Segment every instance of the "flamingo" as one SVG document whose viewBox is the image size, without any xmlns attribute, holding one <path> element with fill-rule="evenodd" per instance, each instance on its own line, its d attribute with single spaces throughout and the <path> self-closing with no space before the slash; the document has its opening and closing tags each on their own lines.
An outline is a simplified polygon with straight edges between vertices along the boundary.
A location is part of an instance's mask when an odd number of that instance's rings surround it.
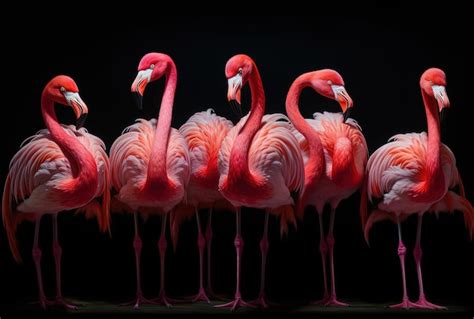
<svg viewBox="0 0 474 319">
<path fill-rule="evenodd" d="M 423 216 L 425 212 L 462 211 L 464 215 L 464 219 L 472 237 L 474 213 L 472 206 L 465 197 L 461 177 L 457 169 L 454 155 L 448 147 L 440 142 L 440 125 L 438 112 L 446 111 L 450 105 L 446 90 L 446 77 L 444 72 L 437 68 L 430 68 L 423 73 L 420 80 L 420 84 L 428 125 L 428 132 L 401 134 L 395 135 L 388 142 L 373 153 L 368 162 L 365 181 L 362 194 L 361 209 L 361 218 L 367 243 L 370 229 L 374 223 L 381 220 L 388 219 L 396 223 L 398 228 L 398 253 L 401 265 L 403 292 L 402 302 L 391 306 L 393 308 L 417 308 L 440 309 L 446 308 L 427 301 L 424 292 L 421 265 L 422 250 L 420 241 Z M 415 258 L 419 287 L 419 298 L 417 302 L 410 302 L 407 293 L 405 271 L 405 262 L 406 248 L 402 240 L 401 229 L 401 222 L 412 214 L 416 214 L 418 219 L 416 241 L 413 253 Z M 367 198 L 376 206 L 372 213 L 368 218 Z M 459 187 L 460 195 L 453 191 L 454 187 Z"/>
<path fill-rule="evenodd" d="M 252 99 L 250 114 L 242 118 L 231 130 L 223 142 L 219 155 L 219 171 L 221 175 L 219 181 L 219 188 L 222 194 L 236 209 L 236 234 L 234 242 L 237 257 L 236 264 L 236 290 L 234 300 L 217 307 L 229 307 L 233 310 L 239 307 L 267 306 L 265 294 L 265 274 L 266 258 L 269 245 L 268 240 L 268 221 L 270 213 L 279 216 L 281 221 L 281 232 L 285 232 L 288 222 L 295 223 L 292 207 L 294 203 L 290 193 L 302 188 L 304 180 L 304 171 L 302 158 L 297 141 L 290 130 L 290 125 L 286 116 L 282 114 L 264 115 L 265 109 L 265 97 L 261 79 L 256 64 L 249 56 L 241 54 L 233 57 L 227 62 L 225 73 L 228 80 L 228 100 L 232 103 L 240 105 L 241 88 L 249 81 Z M 261 279 L 259 295 L 255 302 L 249 303 L 242 299 L 240 291 L 240 268 L 244 241 L 241 236 L 241 206 L 245 206 L 266 209 L 264 230 L 260 245 L 262 259 L 261 268 Z"/>
<path fill-rule="evenodd" d="M 10 162 L 10 168 L 4 187 L 2 207 L 2 215 L 11 251 L 15 260 L 21 263 L 21 256 L 19 252 L 15 235 L 17 226 L 23 219 L 35 222 L 35 230 L 32 254 L 36 269 L 40 305 L 44 310 L 49 306 L 58 306 L 75 310 L 78 306 L 63 299 L 61 284 L 61 261 L 62 251 L 58 237 L 58 212 L 76 209 L 86 213 L 86 217 L 97 216 L 101 232 L 109 229 L 109 209 L 110 201 L 109 184 L 109 163 L 104 144 L 99 138 L 87 132 L 83 125 L 89 110 L 79 95 L 77 86 L 73 79 L 67 76 L 61 75 L 55 77 L 47 84 L 42 93 L 41 110 L 46 129 L 41 130 L 26 140 Z M 39 236 L 41 217 L 47 214 L 52 215 L 53 227 L 53 253 L 55 261 L 56 279 L 56 300 L 47 300 L 43 288 L 41 265 L 42 252 L 39 246 Z M 55 103 L 71 107 L 77 119 L 76 127 L 63 125 L 58 122 L 55 111 Z M 97 202 L 102 195 L 102 203 Z"/>
<path fill-rule="evenodd" d="M 199 112 L 190 117 L 187 122 L 180 127 L 179 131 L 186 141 L 189 149 L 191 161 L 191 177 L 186 192 L 185 204 L 176 209 L 171 216 L 170 223 L 172 238 L 174 243 L 176 243 L 180 224 L 184 219 L 196 216 L 198 235 L 197 243 L 199 251 L 200 278 L 199 285 L 200 285 L 198 294 L 192 298 L 192 302 L 205 301 L 211 303 L 204 288 L 204 270 L 203 266 L 204 250 L 207 241 L 207 288 L 208 292 L 214 295 L 212 291 L 211 278 L 211 249 L 212 231 L 211 224 L 213 207 L 217 206 L 225 206 L 224 199 L 218 190 L 219 174 L 217 163 L 219 151 L 223 140 L 233 126 L 232 122 L 220 116 L 217 116 L 211 108 L 206 111 Z M 201 229 L 200 217 L 198 211 L 199 208 L 209 208 L 209 213 L 208 224 L 204 235 Z"/>
<path fill-rule="evenodd" d="M 304 208 L 309 205 L 315 206 L 319 218 L 320 236 L 320 243 L 319 247 L 322 261 L 324 285 L 324 298 L 316 303 L 328 306 L 348 306 L 345 303 L 338 301 L 336 293 L 334 263 L 334 229 L 335 213 L 340 201 L 352 195 L 362 184 L 368 153 L 366 142 L 360 127 L 355 120 L 348 117 L 353 105 L 352 100 L 345 89 L 342 77 L 334 70 L 326 69 L 303 74 L 294 81 L 287 95 L 286 104 L 287 113 L 295 128 L 293 131 L 299 143 L 305 164 L 305 182 L 297 206 L 297 214 L 301 219 L 304 214 Z M 333 113 L 327 112 L 314 114 L 314 119 L 304 119 L 299 110 L 299 98 L 302 90 L 307 87 L 311 87 L 318 93 L 328 98 L 336 100 L 340 103 L 343 113 Z M 325 239 L 322 215 L 326 203 L 331 207 L 329 230 Z M 329 295 L 326 271 L 326 262 L 328 247 L 329 253 L 331 276 L 331 291 Z"/>
<path fill-rule="evenodd" d="M 190 176 L 190 158 L 188 148 L 185 140 L 179 132 L 171 126 L 173 103 L 177 80 L 177 69 L 172 59 L 167 55 L 159 53 L 149 53 L 144 56 L 139 63 L 137 76 L 132 85 L 131 90 L 137 93 L 140 109 L 144 91 L 148 83 L 155 81 L 165 75 L 166 81 L 158 119 L 147 120 L 137 118 L 136 123 L 126 128 L 121 136 L 116 139 L 112 146 L 110 155 L 113 187 L 118 191 L 116 198 L 118 202 L 125 205 L 125 210 L 134 214 L 134 228 L 135 232 L 133 244 L 135 252 L 137 285 L 136 290 L 136 300 L 130 302 L 137 310 L 143 303 L 154 303 L 163 304 L 170 308 L 172 300 L 166 296 L 165 287 L 165 257 L 167 246 L 166 233 L 167 217 L 169 212 L 184 198 L 186 186 Z M 158 214 L 162 216 L 161 232 L 158 244 L 158 249 L 160 256 L 160 292 L 158 298 L 151 300 L 145 299 L 141 290 L 140 261 L 142 242 L 138 228 L 138 216 L 139 212 L 146 216 L 150 214 Z"/>
</svg>

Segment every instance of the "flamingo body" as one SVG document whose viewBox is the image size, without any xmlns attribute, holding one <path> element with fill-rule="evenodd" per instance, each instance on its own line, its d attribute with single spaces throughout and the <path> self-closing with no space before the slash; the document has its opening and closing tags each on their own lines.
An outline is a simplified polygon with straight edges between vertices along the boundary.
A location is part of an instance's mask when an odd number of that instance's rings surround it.
<svg viewBox="0 0 474 319">
<path fill-rule="evenodd" d="M 342 113 L 336 113 L 325 112 L 314 114 L 314 119 L 306 119 L 306 122 L 313 128 L 320 138 L 323 147 L 325 167 L 323 173 L 320 178 L 311 184 L 304 187 L 307 194 L 305 204 L 315 206 L 320 214 L 323 210 L 324 206 L 328 203 L 333 207 L 337 207 L 339 202 L 353 194 L 360 186 L 363 180 L 365 165 L 367 161 L 368 154 L 366 142 L 360 127 L 354 119 L 348 118 L 344 124 Z M 299 143 L 302 152 L 305 165 L 307 165 L 309 160 L 309 153 L 307 141 L 300 132 L 295 129 L 293 131 Z"/>
<path fill-rule="evenodd" d="M 133 211 L 141 207 L 155 208 L 162 213 L 167 213 L 183 199 L 185 193 L 184 188 L 188 182 L 190 174 L 190 159 L 186 142 L 182 135 L 174 128 L 170 129 L 167 153 L 168 184 L 154 185 L 147 184 L 147 172 L 154 139 L 163 137 L 155 136 L 157 119 L 148 120 L 138 119 L 136 123 L 125 129 L 123 134 L 117 138 L 111 148 L 112 182 L 115 189 L 119 191 L 117 196 L 120 201 L 127 204 Z"/>
<path fill-rule="evenodd" d="M 218 160 L 219 150 L 224 139 L 233 126 L 231 122 L 223 117 L 216 115 L 211 108 L 206 111 L 199 112 L 190 117 L 188 121 L 180 127 L 179 131 L 186 141 L 189 149 L 191 164 L 191 177 L 186 192 L 186 204 L 196 207 L 207 207 L 212 206 L 215 202 L 224 199 L 218 188 L 219 179 Z"/>
<path fill-rule="evenodd" d="M 250 174 L 241 175 L 236 178 L 229 177 L 229 162 L 232 147 L 238 134 L 242 129 L 247 120 L 248 116 L 243 117 L 230 132 L 223 142 L 219 156 L 219 170 L 221 174 L 219 183 L 221 192 L 235 207 L 246 206 L 258 208 L 276 208 L 287 205 L 291 205 L 294 203 L 290 192 L 302 189 L 304 178 L 304 171 L 302 165 L 302 158 L 297 141 L 291 133 L 291 126 L 286 116 L 282 114 L 263 115 L 262 123 L 255 135 L 250 146 L 248 161 Z"/>
</svg>

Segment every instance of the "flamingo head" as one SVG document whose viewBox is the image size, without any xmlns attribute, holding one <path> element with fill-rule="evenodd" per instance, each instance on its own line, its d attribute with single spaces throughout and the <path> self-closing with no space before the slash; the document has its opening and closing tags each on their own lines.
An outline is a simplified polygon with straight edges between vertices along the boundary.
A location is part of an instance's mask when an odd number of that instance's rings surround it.
<svg viewBox="0 0 474 319">
<path fill-rule="evenodd" d="M 52 99 L 56 103 L 68 106 L 72 108 L 75 114 L 76 118 L 76 127 L 77 129 L 81 128 L 84 124 L 88 113 L 88 109 L 86 105 L 80 97 L 78 88 L 74 80 L 66 75 L 60 75 L 53 78 L 47 85 L 44 90 L 43 94 L 47 96 Z"/>
<path fill-rule="evenodd" d="M 241 101 L 241 92 L 242 88 L 247 82 L 254 68 L 254 63 L 252 59 L 248 56 L 243 54 L 239 54 L 234 56 L 230 59 L 228 61 L 225 68 L 225 73 L 228 80 L 228 90 L 227 97 L 231 105 L 232 106 L 240 109 Z"/>
<path fill-rule="evenodd" d="M 169 65 L 173 63 L 171 58 L 168 55 L 160 53 L 147 53 L 141 60 L 138 67 L 138 74 L 133 82 L 131 87 L 131 91 L 137 93 L 138 106 L 141 110 L 142 106 L 143 96 L 147 84 L 153 81 L 160 79 L 167 72 Z"/>
<path fill-rule="evenodd" d="M 311 72 L 306 74 L 311 85 L 316 91 L 317 93 L 322 95 L 328 98 L 336 100 L 340 105 L 343 112 L 344 118 L 344 122 L 349 118 L 350 112 L 353 106 L 353 102 L 351 98 L 347 92 L 345 88 L 343 79 L 341 75 L 337 72 L 333 70 L 329 69 L 319 70 L 320 71 Z"/>
<path fill-rule="evenodd" d="M 450 107 L 450 102 L 446 92 L 446 75 L 441 69 L 437 68 L 430 68 L 423 73 L 420 80 L 420 85 L 423 91 L 429 96 L 433 97 L 437 101 L 438 107 L 440 113 L 441 113 L 443 119 L 445 111 Z"/>
</svg>

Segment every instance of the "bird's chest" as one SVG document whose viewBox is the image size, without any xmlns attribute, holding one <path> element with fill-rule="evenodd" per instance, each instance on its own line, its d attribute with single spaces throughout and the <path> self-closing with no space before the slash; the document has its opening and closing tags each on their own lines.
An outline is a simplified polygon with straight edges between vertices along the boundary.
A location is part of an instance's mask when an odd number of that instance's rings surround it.
<svg viewBox="0 0 474 319">
<path fill-rule="evenodd" d="M 251 206 L 268 199 L 271 197 L 271 190 L 270 185 L 263 180 L 263 178 L 258 178 L 251 175 L 243 174 L 242 175 L 236 176 L 229 175 L 225 181 L 221 184 L 220 190 L 225 198 L 232 202 L 238 202 L 246 206 Z"/>
</svg>

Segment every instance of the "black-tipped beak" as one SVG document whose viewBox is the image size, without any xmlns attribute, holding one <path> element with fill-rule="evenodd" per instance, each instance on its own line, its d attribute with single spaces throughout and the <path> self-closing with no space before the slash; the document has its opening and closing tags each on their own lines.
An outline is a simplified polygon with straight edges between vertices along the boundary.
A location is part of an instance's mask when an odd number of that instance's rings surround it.
<svg viewBox="0 0 474 319">
<path fill-rule="evenodd" d="M 87 118 L 87 113 L 82 113 L 78 119 L 77 117 L 76 124 L 76 129 L 79 129 L 83 127 Z"/>
<path fill-rule="evenodd" d="M 143 94 L 142 96 L 139 92 L 135 92 L 136 104 L 138 109 L 141 110 L 143 109 Z"/>
<path fill-rule="evenodd" d="M 239 119 L 242 118 L 243 115 L 242 114 L 241 104 L 235 99 L 231 99 L 230 101 L 229 99 L 229 103 L 233 112 Z"/>
<path fill-rule="evenodd" d="M 343 118 L 344 124 L 350 116 L 351 111 L 352 107 L 348 107 L 344 113 L 343 114 Z"/>
<path fill-rule="evenodd" d="M 448 107 L 446 107 L 442 109 L 440 113 L 440 120 L 442 123 L 446 122 L 448 114 Z"/>
</svg>

